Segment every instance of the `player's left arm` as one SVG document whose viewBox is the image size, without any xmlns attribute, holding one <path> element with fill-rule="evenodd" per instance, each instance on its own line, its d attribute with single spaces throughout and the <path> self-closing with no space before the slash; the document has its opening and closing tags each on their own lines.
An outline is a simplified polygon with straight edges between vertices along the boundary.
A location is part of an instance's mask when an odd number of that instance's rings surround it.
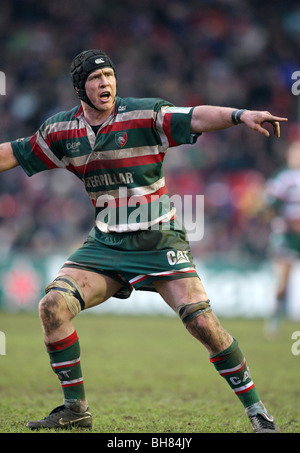
<svg viewBox="0 0 300 453">
<path fill-rule="evenodd" d="M 191 133 L 197 133 L 222 130 L 231 127 L 236 124 L 243 123 L 251 129 L 269 137 L 269 132 L 264 126 L 263 128 L 264 123 L 268 123 L 272 124 L 275 137 L 280 137 L 280 122 L 285 122 L 289 119 L 272 115 L 272 114 L 266 111 L 242 110 L 235 109 L 228 107 L 209 106 L 204 105 L 202 106 L 198 106 L 193 109 L 191 121 Z"/>
</svg>

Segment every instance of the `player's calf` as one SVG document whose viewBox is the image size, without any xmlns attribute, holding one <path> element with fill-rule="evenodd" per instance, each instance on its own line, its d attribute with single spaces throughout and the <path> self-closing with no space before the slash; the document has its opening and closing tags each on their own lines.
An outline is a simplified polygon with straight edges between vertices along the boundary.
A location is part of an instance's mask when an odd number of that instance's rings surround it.
<svg viewBox="0 0 300 453">
<path fill-rule="evenodd" d="M 196 339 L 202 343 L 210 354 L 214 354 L 222 351 L 228 347 L 232 343 L 233 339 L 231 335 L 222 327 L 217 317 L 213 312 L 208 300 L 193 303 L 183 304 L 178 307 L 178 313 L 186 328 Z"/>
<path fill-rule="evenodd" d="M 277 432 L 279 431 L 274 422 L 272 417 L 268 415 L 265 407 L 261 401 L 251 377 L 245 358 L 238 344 L 237 340 L 230 335 L 220 324 L 217 318 L 213 313 L 208 300 L 199 302 L 187 304 L 179 305 L 178 313 L 188 331 L 204 345 L 210 354 L 210 361 L 214 366 L 218 372 L 227 382 L 245 408 L 245 410 L 252 424 L 254 432 Z"/>
</svg>

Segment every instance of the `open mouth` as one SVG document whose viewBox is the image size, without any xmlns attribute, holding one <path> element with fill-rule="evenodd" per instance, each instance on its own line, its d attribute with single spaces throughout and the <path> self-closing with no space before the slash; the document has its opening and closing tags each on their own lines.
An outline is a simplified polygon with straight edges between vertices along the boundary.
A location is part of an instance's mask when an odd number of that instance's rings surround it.
<svg viewBox="0 0 300 453">
<path fill-rule="evenodd" d="M 110 93 L 108 91 L 104 91 L 106 92 L 101 93 L 100 98 L 101 100 L 105 101 L 109 100 L 110 96 Z"/>
</svg>

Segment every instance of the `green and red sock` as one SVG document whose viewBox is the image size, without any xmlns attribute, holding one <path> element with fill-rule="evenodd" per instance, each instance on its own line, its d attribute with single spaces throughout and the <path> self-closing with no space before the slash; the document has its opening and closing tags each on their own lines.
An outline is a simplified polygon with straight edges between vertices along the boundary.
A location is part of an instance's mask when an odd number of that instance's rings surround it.
<svg viewBox="0 0 300 453">
<path fill-rule="evenodd" d="M 233 339 L 233 342 L 227 349 L 220 353 L 215 355 L 210 355 L 210 362 L 212 362 L 219 374 L 224 378 L 243 404 L 247 413 L 251 412 L 252 408 L 259 412 L 266 411 L 261 401 L 251 377 L 245 358 L 240 348 L 236 339 Z"/>
<path fill-rule="evenodd" d="M 50 357 L 50 363 L 53 370 L 59 378 L 64 397 L 65 404 L 71 407 L 75 410 L 81 411 L 86 410 L 87 403 L 86 403 L 84 386 L 80 360 L 80 349 L 79 340 L 75 329 L 72 334 L 65 338 L 55 342 L 46 344 L 47 350 Z"/>
</svg>

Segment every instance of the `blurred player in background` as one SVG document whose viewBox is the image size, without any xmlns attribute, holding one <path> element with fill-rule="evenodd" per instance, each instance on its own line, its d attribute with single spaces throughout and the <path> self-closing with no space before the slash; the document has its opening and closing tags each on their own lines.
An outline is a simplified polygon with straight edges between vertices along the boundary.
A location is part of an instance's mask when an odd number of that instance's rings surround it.
<svg viewBox="0 0 300 453">
<path fill-rule="evenodd" d="M 165 153 L 169 147 L 195 142 L 202 133 L 221 130 L 243 123 L 251 129 L 269 137 L 269 132 L 263 126 L 266 122 L 272 124 L 275 136 L 280 137 L 279 121 L 287 121 L 266 112 L 212 106 L 176 107 L 169 102 L 161 99 L 120 98 L 117 94 L 116 70 L 111 60 L 103 51 L 92 49 L 75 56 L 71 66 L 71 79 L 82 104 L 66 112 L 61 112 L 48 119 L 33 136 L 2 144 L 0 148 L 0 170 L 5 171 L 20 164 L 29 176 L 48 169 L 64 168 L 72 172 L 83 182 L 95 208 L 95 225 L 84 244 L 69 257 L 60 270 L 56 279 L 46 287 L 46 294 L 39 306 L 44 338 L 52 368 L 59 378 L 63 392 L 64 402 L 43 419 L 29 422 L 27 426 L 33 429 L 46 428 L 91 427 L 92 419 L 85 393 L 81 368 L 79 341 L 72 320 L 80 311 L 98 305 L 111 297 L 126 298 L 133 289 L 156 291 L 179 316 L 188 330 L 208 351 L 210 361 L 240 399 L 252 424 L 254 432 L 278 432 L 273 417 L 269 415 L 256 390 L 243 354 L 236 340 L 221 325 L 212 311 L 208 297 L 195 268 L 184 228 L 177 224 L 176 213 L 170 202 L 162 168 Z"/>
<path fill-rule="evenodd" d="M 286 167 L 277 172 L 266 184 L 266 194 L 267 214 L 271 224 L 270 245 L 271 260 L 273 261 L 276 287 L 275 300 L 275 305 L 273 313 L 266 325 L 266 334 L 271 336 L 278 333 L 281 318 L 286 315 L 287 295 L 287 291 L 290 277 L 293 266 L 300 260 L 300 140 L 291 143 L 287 150 L 286 163 Z"/>
</svg>

